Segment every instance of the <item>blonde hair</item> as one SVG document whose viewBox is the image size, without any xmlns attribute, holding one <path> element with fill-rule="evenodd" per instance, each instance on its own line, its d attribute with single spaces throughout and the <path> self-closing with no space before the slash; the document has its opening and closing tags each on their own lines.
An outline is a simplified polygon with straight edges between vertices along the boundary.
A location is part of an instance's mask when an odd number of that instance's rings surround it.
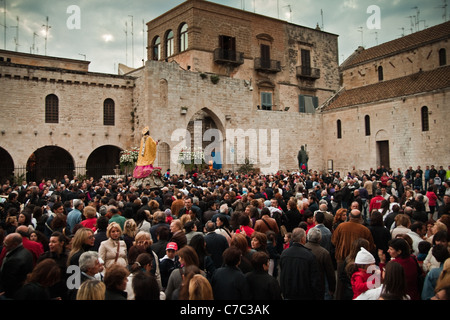
<svg viewBox="0 0 450 320">
<path fill-rule="evenodd" d="M 409 227 L 411 225 L 411 221 L 409 216 L 406 214 L 399 214 L 394 218 L 396 225 L 396 226 L 400 226 L 400 225 L 405 227 Z"/>
<path fill-rule="evenodd" d="M 450 286 L 450 258 L 447 258 L 444 263 L 443 266 L 443 268 L 440 274 L 435 287 L 435 292 L 437 292 L 441 290 L 446 287 Z"/>
<path fill-rule="evenodd" d="M 76 299 L 77 300 L 105 300 L 105 294 L 106 288 L 105 284 L 101 281 L 97 280 L 85 280 L 81 285 L 77 292 Z"/>
<path fill-rule="evenodd" d="M 108 238 L 110 238 L 110 234 L 112 229 L 116 228 L 120 231 L 120 235 L 122 235 L 122 230 L 120 226 L 117 222 L 113 222 L 109 223 L 109 224 L 107 228 L 106 234 Z"/>
<path fill-rule="evenodd" d="M 137 233 L 137 225 L 134 219 L 127 219 L 124 223 L 124 227 L 123 234 L 125 234 L 131 237 L 135 237 Z"/>
<path fill-rule="evenodd" d="M 77 230 L 71 242 L 71 250 L 68 257 L 67 261 L 68 265 L 70 264 L 70 260 L 72 256 L 83 248 L 83 244 L 85 244 L 87 239 L 94 234 L 93 230 L 89 228 L 82 227 Z"/>
<path fill-rule="evenodd" d="M 139 231 L 136 235 L 134 240 L 133 245 L 138 245 L 138 242 L 140 241 L 144 241 L 147 243 L 145 244 L 151 245 L 153 242 L 150 233 L 145 231 Z"/>
<path fill-rule="evenodd" d="M 189 282 L 189 300 L 213 300 L 213 293 L 211 285 L 207 279 L 202 275 L 198 274 L 195 274 Z"/>
<path fill-rule="evenodd" d="M 96 209 L 94 207 L 90 206 L 86 206 L 83 211 L 83 214 L 86 218 L 91 219 L 89 218 L 94 218 L 96 215 Z"/>
</svg>

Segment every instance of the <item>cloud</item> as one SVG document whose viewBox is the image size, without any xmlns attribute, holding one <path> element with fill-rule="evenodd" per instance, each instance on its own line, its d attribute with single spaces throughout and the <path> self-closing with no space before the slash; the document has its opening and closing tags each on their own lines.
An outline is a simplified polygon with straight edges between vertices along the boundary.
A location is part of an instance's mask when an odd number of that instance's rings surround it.
<svg viewBox="0 0 450 320">
<path fill-rule="evenodd" d="M 7 0 L 7 26 L 17 26 L 17 17 L 20 18 L 19 51 L 29 52 L 34 42 L 37 53 L 44 54 L 44 38 L 40 34 L 48 16 L 50 28 L 47 46 L 48 55 L 77 59 L 85 59 L 80 54 L 86 55 L 87 60 L 91 61 L 90 70 L 96 72 L 116 73 L 118 63 L 126 63 L 130 66 L 140 67 L 145 56 L 146 32 L 142 32 L 143 24 L 184 2 L 184 0 L 143 0 L 121 1 L 98 0 Z M 362 43 L 361 36 L 366 47 L 375 46 L 377 37 L 379 44 L 411 33 L 411 19 L 417 15 L 416 5 L 419 11 L 419 27 L 432 26 L 443 22 L 443 9 L 438 8 L 443 5 L 443 0 L 430 0 L 426 6 L 419 0 L 256 0 L 210 0 L 213 2 L 229 6 L 288 21 L 292 18 L 292 23 L 312 28 L 322 25 L 323 18 L 324 31 L 339 35 L 339 58 L 341 62 L 351 54 Z M 370 15 L 366 12 L 369 5 L 378 5 L 381 11 L 381 27 L 377 30 L 368 29 L 366 23 Z M 72 18 L 73 11 L 67 12 L 68 7 L 77 5 L 80 10 L 80 28 L 68 29 L 68 20 Z M 16 28 L 7 28 L 7 50 L 15 50 Z M 3 50 L 3 31 L 0 26 L 0 45 Z M 125 34 L 126 22 L 128 26 L 128 34 Z M 132 20 L 134 24 L 133 36 L 131 26 Z M 131 54 L 134 47 L 134 60 Z M 40 36 L 32 36 L 35 32 Z"/>
</svg>

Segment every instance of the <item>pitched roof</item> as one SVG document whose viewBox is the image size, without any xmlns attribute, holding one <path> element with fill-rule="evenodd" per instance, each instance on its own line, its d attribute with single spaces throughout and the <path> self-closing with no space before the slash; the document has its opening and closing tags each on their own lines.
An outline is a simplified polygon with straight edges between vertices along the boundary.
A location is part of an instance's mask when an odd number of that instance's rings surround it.
<svg viewBox="0 0 450 320">
<path fill-rule="evenodd" d="M 431 43 L 450 38 L 450 21 L 446 22 L 400 38 L 381 44 L 377 46 L 361 50 L 359 47 L 341 66 L 341 70 L 346 69 L 361 63 L 398 53 L 399 52 L 412 49 L 418 46 L 421 46 L 427 43 Z"/>
<path fill-rule="evenodd" d="M 322 107 L 322 111 L 334 110 L 340 108 L 359 105 L 405 96 L 447 88 L 450 88 L 450 66 L 445 66 L 429 71 L 421 72 L 399 78 L 357 88 L 349 90 L 342 90 L 326 104 Z"/>
</svg>

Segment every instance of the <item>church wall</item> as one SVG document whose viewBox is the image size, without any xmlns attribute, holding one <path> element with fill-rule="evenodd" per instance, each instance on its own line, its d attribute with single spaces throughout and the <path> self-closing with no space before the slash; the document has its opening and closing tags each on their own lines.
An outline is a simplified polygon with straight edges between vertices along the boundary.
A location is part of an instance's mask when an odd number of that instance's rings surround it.
<svg viewBox="0 0 450 320">
<path fill-rule="evenodd" d="M 372 61 L 343 70 L 342 74 L 344 81 L 344 85 L 347 90 L 379 82 L 378 77 L 378 68 L 380 65 L 383 69 L 383 77 L 384 81 L 393 79 L 409 75 L 423 71 L 427 71 L 435 69 L 439 67 L 439 50 L 445 47 L 446 51 L 447 61 L 450 61 L 450 42 L 446 41 L 440 41 L 435 43 L 422 46 L 408 51 L 396 53 L 396 54 Z"/>
<path fill-rule="evenodd" d="M 218 128 L 225 134 L 224 153 L 229 155 L 231 151 L 226 148 L 227 130 L 237 133 L 245 134 L 256 133 L 257 139 L 248 139 L 245 150 L 247 157 L 253 147 L 257 152 L 258 163 L 254 167 L 262 166 L 271 159 L 275 159 L 279 164 L 276 169 L 287 169 L 294 170 L 298 168 L 296 157 L 301 145 L 308 144 L 307 150 L 310 154 L 310 162 L 312 167 L 323 167 L 322 155 L 320 148 L 322 142 L 319 130 L 321 123 L 320 115 L 314 114 L 300 114 L 296 112 L 272 111 L 257 110 L 253 104 L 253 96 L 242 80 L 220 77 L 218 84 L 213 84 L 209 78 L 202 79 L 200 73 L 184 71 L 175 63 L 148 61 L 145 69 L 141 71 L 143 79 L 138 79 L 135 96 L 144 97 L 144 90 L 148 95 L 147 104 L 142 103 L 142 99 L 135 101 L 140 122 L 135 131 L 134 145 L 138 145 L 141 129 L 148 124 L 150 128 L 150 133 L 154 140 L 160 139 L 169 145 L 172 152 L 182 144 L 182 139 L 177 136 L 172 136 L 177 129 L 187 129 L 189 122 L 196 112 L 203 109 L 213 118 Z M 278 139 L 273 141 L 279 143 L 279 153 L 278 157 L 271 158 L 271 133 L 278 133 Z M 263 145 L 267 140 L 267 157 L 263 157 Z M 172 162 L 171 168 L 172 172 L 182 171 Z M 181 114 L 181 107 L 188 107 L 186 116 Z M 226 162 L 224 168 L 233 169 L 232 163 Z M 242 150 L 235 143 L 236 151 Z M 234 170 L 239 166 L 236 160 Z M 140 87 L 144 82 L 148 85 Z"/>
<path fill-rule="evenodd" d="M 15 166 L 25 166 L 30 155 L 36 150 L 42 147 L 52 145 L 58 146 L 69 152 L 73 158 L 75 166 L 85 166 L 88 157 L 96 148 L 106 145 L 113 145 L 123 149 L 129 144 L 131 132 L 130 113 L 132 106 L 133 78 L 91 73 L 71 73 L 66 70 L 52 71 L 41 68 L 34 68 L 0 65 L 0 85 L 1 89 L 0 108 L 2 115 L 0 119 L 0 127 L 2 131 L 0 138 L 0 146 L 10 153 Z M 45 123 L 45 97 L 50 94 L 55 94 L 59 100 L 59 123 L 53 124 Z M 108 98 L 114 99 L 115 105 L 115 126 L 103 126 L 103 101 Z"/>
<path fill-rule="evenodd" d="M 448 103 L 450 95 L 450 90 L 437 92 L 421 94 L 406 97 L 405 99 L 393 99 L 388 101 L 360 106 L 345 108 L 336 111 L 323 113 L 323 146 L 325 161 L 332 158 L 335 171 L 347 173 L 354 164 L 357 169 L 367 171 L 371 168 L 375 168 L 380 164 L 376 141 L 389 140 L 390 166 L 395 170 L 399 167 L 402 171 L 411 165 L 414 169 L 419 165 L 424 168 L 426 165 L 447 166 L 450 155 L 447 141 L 446 124 L 450 119 L 450 115 L 448 111 Z M 429 131 L 422 131 L 421 110 L 422 106 L 427 106 L 429 110 Z M 370 135 L 366 137 L 364 117 L 370 115 Z M 337 119 L 342 121 L 342 139 L 337 139 Z"/>
</svg>

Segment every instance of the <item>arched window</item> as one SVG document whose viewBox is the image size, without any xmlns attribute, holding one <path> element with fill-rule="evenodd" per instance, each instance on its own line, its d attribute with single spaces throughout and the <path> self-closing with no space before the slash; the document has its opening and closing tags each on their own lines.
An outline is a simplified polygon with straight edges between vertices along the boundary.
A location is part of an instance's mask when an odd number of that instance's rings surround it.
<svg viewBox="0 0 450 320">
<path fill-rule="evenodd" d="M 188 25 L 185 23 L 184 22 L 181 26 L 179 34 L 180 34 L 179 44 L 180 52 L 187 50 L 188 46 Z"/>
<path fill-rule="evenodd" d="M 383 68 L 384 67 L 380 66 L 378 68 L 378 79 L 379 81 L 383 81 L 384 78 L 383 73 Z"/>
<path fill-rule="evenodd" d="M 447 64 L 446 61 L 446 50 L 445 48 L 441 48 L 439 51 L 439 66 L 443 66 Z"/>
<path fill-rule="evenodd" d="M 59 123 L 59 100 L 57 96 L 53 94 L 51 94 L 46 97 L 45 102 L 45 123 Z"/>
<path fill-rule="evenodd" d="M 113 100 L 108 98 L 104 101 L 103 116 L 103 122 L 105 126 L 114 126 L 115 124 L 115 104 Z"/>
<path fill-rule="evenodd" d="M 174 34 L 172 30 L 169 30 L 166 37 L 166 58 L 172 56 L 174 53 Z"/>
<path fill-rule="evenodd" d="M 159 36 L 156 36 L 153 42 L 152 51 L 152 60 L 158 61 L 160 59 L 161 55 L 161 40 Z"/>
<path fill-rule="evenodd" d="M 429 115 L 428 108 L 427 106 L 423 106 L 421 109 L 421 117 L 422 127 L 422 131 L 429 131 Z"/>
<path fill-rule="evenodd" d="M 337 120 L 337 138 L 340 139 L 342 138 L 342 129 L 341 120 Z"/>
<path fill-rule="evenodd" d="M 367 115 L 365 117 L 365 134 L 366 136 L 370 136 L 371 132 L 370 125 L 370 117 L 371 116 Z"/>
</svg>

